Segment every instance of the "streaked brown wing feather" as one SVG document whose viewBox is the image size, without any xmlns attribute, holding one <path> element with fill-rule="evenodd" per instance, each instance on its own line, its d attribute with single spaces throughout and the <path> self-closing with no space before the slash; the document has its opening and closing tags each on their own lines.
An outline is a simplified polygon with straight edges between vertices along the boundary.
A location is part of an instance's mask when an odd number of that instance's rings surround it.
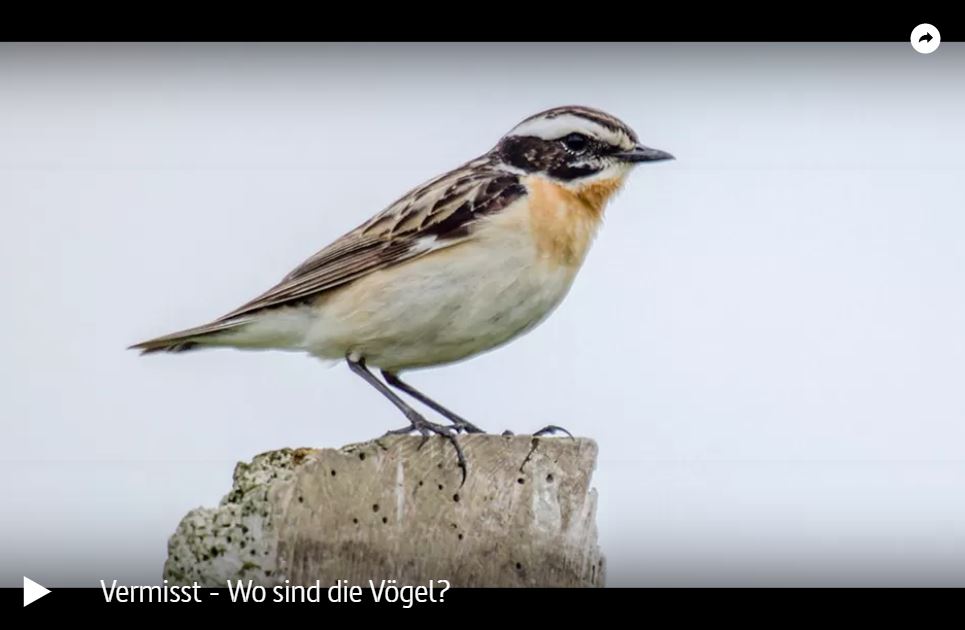
<svg viewBox="0 0 965 630">
<path fill-rule="evenodd" d="M 472 225 L 482 217 L 499 211 L 527 193 L 516 175 L 494 168 L 485 157 L 435 179 L 412 191 L 362 225 L 337 240 L 308 259 L 287 275 L 281 282 L 253 300 L 215 321 L 222 322 L 239 318 L 263 309 L 298 303 L 371 273 L 455 244 L 471 238 Z"/>
</svg>

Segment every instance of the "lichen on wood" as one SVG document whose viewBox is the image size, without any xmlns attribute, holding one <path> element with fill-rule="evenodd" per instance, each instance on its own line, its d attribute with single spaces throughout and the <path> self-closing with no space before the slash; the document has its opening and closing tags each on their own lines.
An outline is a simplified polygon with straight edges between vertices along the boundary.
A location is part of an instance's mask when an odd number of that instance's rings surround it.
<svg viewBox="0 0 965 630">
<path fill-rule="evenodd" d="M 603 586 L 605 564 L 598 546 L 595 520 L 596 492 L 590 485 L 598 448 L 592 440 L 551 437 L 472 435 L 458 437 L 469 463 L 465 485 L 451 445 L 439 437 L 396 436 L 334 449 L 285 449 L 264 453 L 236 466 L 233 487 L 217 508 L 199 508 L 186 515 L 171 538 L 163 576 L 171 583 L 224 587 L 227 580 L 250 580 L 260 585 L 334 583 L 340 579 L 363 585 L 368 580 L 396 579 L 398 583 L 420 584 L 445 578 L 453 586 Z"/>
</svg>

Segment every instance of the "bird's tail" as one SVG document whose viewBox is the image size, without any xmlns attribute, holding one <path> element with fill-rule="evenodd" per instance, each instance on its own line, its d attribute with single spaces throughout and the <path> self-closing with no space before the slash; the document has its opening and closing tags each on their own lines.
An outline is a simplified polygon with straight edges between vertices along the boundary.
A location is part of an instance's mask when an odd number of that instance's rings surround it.
<svg viewBox="0 0 965 630">
<path fill-rule="evenodd" d="M 158 352 L 182 352 L 206 346 L 218 346 L 226 334 L 236 331 L 247 324 L 248 320 L 230 320 L 226 321 L 218 321 L 155 338 L 132 345 L 128 349 L 140 350 L 142 355 Z"/>
</svg>

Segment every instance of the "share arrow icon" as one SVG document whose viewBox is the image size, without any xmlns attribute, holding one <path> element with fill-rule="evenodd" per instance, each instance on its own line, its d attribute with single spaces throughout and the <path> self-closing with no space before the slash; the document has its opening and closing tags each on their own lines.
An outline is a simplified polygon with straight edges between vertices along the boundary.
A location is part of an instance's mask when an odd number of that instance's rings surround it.
<svg viewBox="0 0 965 630">
<path fill-rule="evenodd" d="M 924 35 L 919 38 L 919 42 L 926 41 L 924 42 L 929 42 L 933 39 L 932 35 L 928 32 L 927 31 Z"/>
<path fill-rule="evenodd" d="M 23 581 L 23 604 L 25 608 L 28 605 L 50 593 L 48 589 L 43 586 L 24 576 Z"/>
</svg>

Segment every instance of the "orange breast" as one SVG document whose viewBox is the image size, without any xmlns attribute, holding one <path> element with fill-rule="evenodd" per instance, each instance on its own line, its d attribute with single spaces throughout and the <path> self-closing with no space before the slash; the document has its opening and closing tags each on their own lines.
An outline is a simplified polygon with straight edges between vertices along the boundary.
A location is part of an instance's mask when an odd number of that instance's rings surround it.
<svg viewBox="0 0 965 630">
<path fill-rule="evenodd" d="M 557 264 L 575 267 L 581 264 L 602 220 L 605 206 L 609 198 L 619 189 L 623 182 L 622 177 L 595 182 L 579 188 L 569 188 L 542 177 L 530 176 L 522 180 L 528 189 L 530 224 L 540 255 L 549 261 Z"/>
</svg>

